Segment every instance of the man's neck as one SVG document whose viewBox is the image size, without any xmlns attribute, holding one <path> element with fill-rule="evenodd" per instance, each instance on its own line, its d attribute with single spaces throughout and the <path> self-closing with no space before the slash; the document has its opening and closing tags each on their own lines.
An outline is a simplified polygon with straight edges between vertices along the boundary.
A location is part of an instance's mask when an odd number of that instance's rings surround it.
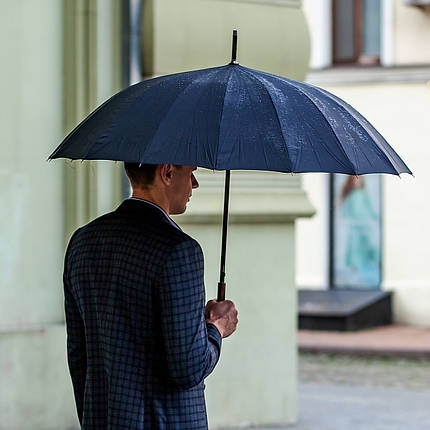
<svg viewBox="0 0 430 430">
<path fill-rule="evenodd" d="M 131 197 L 145 200 L 150 202 L 158 206 L 164 210 L 168 215 L 170 215 L 169 211 L 169 207 L 168 200 L 162 196 L 157 193 L 150 190 L 133 189 L 133 192 Z"/>
</svg>

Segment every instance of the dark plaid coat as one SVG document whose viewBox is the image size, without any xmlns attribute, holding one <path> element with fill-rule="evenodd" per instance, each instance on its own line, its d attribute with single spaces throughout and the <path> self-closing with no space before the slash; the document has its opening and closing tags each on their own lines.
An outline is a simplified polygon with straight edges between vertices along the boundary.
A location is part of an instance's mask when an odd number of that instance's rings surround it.
<svg viewBox="0 0 430 430">
<path fill-rule="evenodd" d="M 207 429 L 203 379 L 211 373 L 219 358 L 221 343 L 220 334 L 214 325 L 205 323 L 204 314 L 205 296 L 203 278 L 203 254 L 197 242 L 173 226 L 159 209 L 141 201 L 125 200 L 116 211 L 100 217 L 75 232 L 69 244 L 65 261 L 64 280 L 68 359 L 78 414 L 83 429 Z"/>
</svg>

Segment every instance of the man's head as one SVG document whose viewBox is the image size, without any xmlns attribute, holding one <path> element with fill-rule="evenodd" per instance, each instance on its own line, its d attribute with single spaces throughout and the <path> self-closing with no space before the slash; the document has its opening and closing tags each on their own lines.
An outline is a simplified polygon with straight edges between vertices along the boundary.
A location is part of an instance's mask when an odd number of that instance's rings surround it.
<svg viewBox="0 0 430 430">
<path fill-rule="evenodd" d="M 155 176 L 157 165 L 153 164 L 144 164 L 124 162 L 124 168 L 126 173 L 130 181 L 130 183 L 133 189 L 147 189 L 153 184 Z"/>
<path fill-rule="evenodd" d="M 126 173 L 129 178 L 133 191 L 133 196 L 143 198 L 151 201 L 159 205 L 169 214 L 180 214 L 184 212 L 192 193 L 192 189 L 197 188 L 199 185 L 193 173 L 197 168 L 193 166 L 180 166 L 169 164 L 150 165 L 146 164 L 140 165 L 137 163 L 124 163 Z"/>
</svg>

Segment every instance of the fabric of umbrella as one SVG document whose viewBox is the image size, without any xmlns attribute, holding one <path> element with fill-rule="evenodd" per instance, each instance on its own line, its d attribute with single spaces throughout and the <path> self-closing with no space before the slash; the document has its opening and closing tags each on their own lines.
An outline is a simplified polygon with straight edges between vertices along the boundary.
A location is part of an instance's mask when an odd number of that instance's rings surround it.
<svg viewBox="0 0 430 430">
<path fill-rule="evenodd" d="M 69 134 L 49 158 L 63 158 L 87 160 L 110 160 L 152 164 L 169 164 L 197 166 L 210 169 L 226 171 L 226 182 L 221 267 L 218 299 L 224 299 L 225 256 L 230 170 L 257 170 L 287 172 L 323 172 L 356 175 L 375 173 L 401 174 L 411 172 L 406 165 L 376 129 L 360 114 L 344 101 L 323 89 L 287 78 L 244 67 L 236 62 L 236 37 L 234 33 L 232 62 L 224 66 L 169 75 L 143 81 L 127 88 L 113 96 L 91 114 Z"/>
</svg>

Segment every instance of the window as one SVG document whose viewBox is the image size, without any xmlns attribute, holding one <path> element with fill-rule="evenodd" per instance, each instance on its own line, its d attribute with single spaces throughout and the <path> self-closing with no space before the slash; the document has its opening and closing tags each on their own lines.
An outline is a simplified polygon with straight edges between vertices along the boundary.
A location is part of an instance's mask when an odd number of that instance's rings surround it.
<svg viewBox="0 0 430 430">
<path fill-rule="evenodd" d="M 349 64 L 372 65 L 378 65 L 380 61 L 381 43 L 381 0 L 333 0 L 333 64 Z"/>
<path fill-rule="evenodd" d="M 331 208 L 330 233 L 331 237 L 330 244 L 330 287 L 338 289 L 346 288 L 351 289 L 376 289 L 380 287 L 382 275 L 381 268 L 381 175 L 352 176 L 335 174 L 331 176 Z"/>
</svg>

